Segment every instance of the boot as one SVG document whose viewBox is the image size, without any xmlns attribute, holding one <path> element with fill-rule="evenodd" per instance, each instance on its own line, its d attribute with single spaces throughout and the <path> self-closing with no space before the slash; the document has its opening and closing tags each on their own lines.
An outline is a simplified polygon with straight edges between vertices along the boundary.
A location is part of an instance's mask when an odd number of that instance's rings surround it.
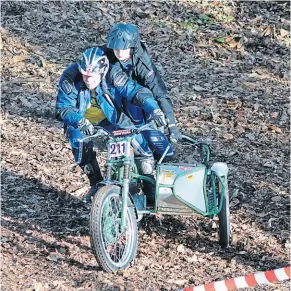
<svg viewBox="0 0 291 291">
<path fill-rule="evenodd" d="M 83 195 L 82 200 L 84 202 L 90 202 L 97 191 L 99 187 L 96 185 L 103 180 L 103 178 L 98 164 L 96 159 L 95 159 L 90 163 L 86 164 L 85 166 L 81 166 L 82 169 L 87 176 L 89 180 L 91 186 L 87 193 Z"/>
</svg>

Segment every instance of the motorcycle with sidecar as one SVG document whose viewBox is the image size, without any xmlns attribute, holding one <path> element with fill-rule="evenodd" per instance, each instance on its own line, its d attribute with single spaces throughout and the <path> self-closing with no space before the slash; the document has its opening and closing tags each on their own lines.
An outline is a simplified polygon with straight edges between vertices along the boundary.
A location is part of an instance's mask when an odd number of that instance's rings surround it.
<svg viewBox="0 0 291 291">
<path fill-rule="evenodd" d="M 104 134 L 103 130 L 87 138 L 92 144 L 93 150 L 98 151 L 98 142 L 100 145 L 100 137 L 107 142 L 107 155 L 104 179 L 93 199 L 90 214 L 90 237 L 92 249 L 97 261 L 105 271 L 114 272 L 129 267 L 136 254 L 138 242 L 138 232 L 137 223 L 144 215 L 155 214 L 181 215 L 188 216 L 199 214 L 212 218 L 218 215 L 219 223 L 219 243 L 224 247 L 229 246 L 230 232 L 230 220 L 229 205 L 228 182 L 227 178 L 228 168 L 226 164 L 221 162 L 216 162 L 210 165 L 210 149 L 208 145 L 183 134 L 183 143 L 187 143 L 200 151 L 201 161 L 193 163 L 162 163 L 169 149 L 169 145 L 155 167 L 155 173 L 154 178 L 139 174 L 135 161 L 131 143 L 135 136 L 145 130 L 153 129 L 152 124 L 147 124 L 135 130 L 119 130 Z M 132 193 L 133 186 L 145 180 L 150 181 L 155 187 L 155 205 L 150 208 L 146 206 L 146 196 L 141 193 Z"/>
</svg>

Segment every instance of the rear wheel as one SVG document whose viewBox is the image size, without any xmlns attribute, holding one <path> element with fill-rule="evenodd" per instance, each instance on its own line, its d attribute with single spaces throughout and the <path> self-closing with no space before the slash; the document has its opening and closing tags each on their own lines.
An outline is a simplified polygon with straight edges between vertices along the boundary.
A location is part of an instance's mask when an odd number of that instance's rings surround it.
<svg viewBox="0 0 291 291">
<path fill-rule="evenodd" d="M 109 185 L 101 188 L 97 193 L 94 198 L 90 215 L 90 236 L 92 249 L 97 261 L 104 270 L 108 272 L 115 272 L 119 270 L 127 268 L 133 260 L 135 256 L 137 248 L 137 241 L 138 237 L 137 232 L 137 227 L 134 209 L 129 200 L 125 221 L 126 221 L 126 228 L 122 233 L 120 228 L 121 214 L 121 188 L 114 185 Z"/>
<path fill-rule="evenodd" d="M 222 181 L 224 182 L 224 196 L 223 196 L 221 183 L 219 180 L 219 199 L 218 203 L 220 203 L 220 200 L 223 199 L 222 206 L 220 213 L 218 214 L 219 220 L 219 243 L 224 247 L 228 247 L 230 238 L 230 222 L 229 201 L 228 182 L 226 177 L 222 177 Z"/>
</svg>

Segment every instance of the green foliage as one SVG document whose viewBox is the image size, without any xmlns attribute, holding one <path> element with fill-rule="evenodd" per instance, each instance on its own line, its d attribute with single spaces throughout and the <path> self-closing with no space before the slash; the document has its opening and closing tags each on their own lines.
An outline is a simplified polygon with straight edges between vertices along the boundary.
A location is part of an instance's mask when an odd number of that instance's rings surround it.
<svg viewBox="0 0 291 291">
<path fill-rule="evenodd" d="M 210 18 L 208 15 L 204 14 L 200 14 L 199 17 L 199 19 L 205 22 L 207 22 Z"/>
<path fill-rule="evenodd" d="M 163 22 L 165 21 L 154 20 L 152 23 L 153 28 L 163 28 L 167 26 L 167 23 Z"/>
<path fill-rule="evenodd" d="M 199 29 L 199 25 L 195 24 L 194 19 L 193 21 L 193 17 L 190 17 L 188 21 L 186 21 L 182 22 L 182 25 L 183 29 L 184 29 L 190 33 L 195 32 L 197 32 Z"/>
<path fill-rule="evenodd" d="M 234 20 L 234 17 L 232 15 L 218 14 L 216 17 L 217 20 L 221 22 L 226 22 L 226 23 L 230 22 Z"/>
<path fill-rule="evenodd" d="M 207 25 L 215 24 L 215 20 L 214 22 L 212 18 L 211 20 L 211 17 L 205 14 L 200 14 L 199 16 L 199 20 L 204 24 L 209 24 Z"/>
<path fill-rule="evenodd" d="M 226 40 L 222 37 L 219 37 L 214 40 L 219 43 L 224 43 L 225 41 Z"/>
</svg>

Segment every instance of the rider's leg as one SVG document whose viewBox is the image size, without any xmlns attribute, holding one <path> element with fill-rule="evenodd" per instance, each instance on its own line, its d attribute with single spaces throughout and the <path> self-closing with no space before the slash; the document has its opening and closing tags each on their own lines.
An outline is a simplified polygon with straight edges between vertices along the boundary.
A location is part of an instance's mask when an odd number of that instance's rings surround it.
<svg viewBox="0 0 291 291">
<path fill-rule="evenodd" d="M 103 180 L 103 178 L 96 158 L 96 154 L 93 150 L 90 140 L 86 141 L 85 136 L 79 130 L 72 127 L 68 127 L 67 132 L 67 136 L 70 142 L 75 161 L 81 168 L 87 176 L 89 180 L 90 185 L 90 189 L 88 191 L 81 199 L 85 202 L 90 201 L 92 196 L 97 192 L 97 184 Z"/>
<path fill-rule="evenodd" d="M 101 182 L 103 179 L 96 157 L 94 159 L 84 165 L 80 165 L 81 168 L 87 176 L 89 180 L 90 185 L 90 189 L 83 195 L 82 200 L 85 202 L 89 202 L 93 196 L 94 196 L 98 189 L 98 185 L 97 184 Z"/>
<path fill-rule="evenodd" d="M 151 130 L 147 131 L 142 131 L 143 136 L 146 140 L 149 148 L 150 148 L 153 153 L 154 158 L 157 162 L 161 157 L 169 144 L 170 147 L 163 161 L 164 162 L 168 162 L 172 160 L 173 158 L 173 149 L 171 145 L 166 137 L 162 132 L 155 130 Z M 143 183 L 145 184 L 143 189 L 145 193 L 150 193 L 152 194 L 148 196 L 149 205 L 154 207 L 155 199 L 155 184 L 152 184 L 148 182 Z M 149 177 L 153 178 L 153 175 L 149 175 Z"/>
<path fill-rule="evenodd" d="M 81 149 L 82 151 L 82 156 L 81 161 L 79 165 L 87 176 L 89 180 L 90 184 L 90 189 L 83 195 L 82 200 L 85 202 L 90 202 L 92 197 L 94 196 L 98 189 L 98 183 L 104 180 L 99 166 L 96 157 L 96 153 L 93 149 L 92 141 L 89 136 L 87 139 L 83 139 L 83 144 Z M 117 129 L 116 127 L 108 122 L 108 120 L 104 120 L 97 125 L 102 128 L 106 131 L 111 132 Z M 105 144 L 100 145 L 100 150 Z M 78 136 L 80 133 L 74 133 Z"/>
<path fill-rule="evenodd" d="M 154 159 L 151 151 L 148 146 L 146 141 L 142 135 L 138 135 L 134 141 L 133 139 L 132 145 L 134 149 L 135 153 L 135 159 L 136 165 L 140 173 L 141 174 L 150 178 L 154 179 L 153 173 L 154 169 Z M 143 179 L 142 184 L 143 184 L 142 189 L 147 198 L 147 205 L 153 207 L 155 203 L 155 185 L 148 181 L 144 180 Z"/>
<path fill-rule="evenodd" d="M 147 142 L 150 149 L 153 153 L 155 160 L 159 160 L 162 156 L 168 145 L 170 146 L 170 147 L 163 161 L 164 162 L 168 162 L 172 160 L 174 155 L 172 146 L 169 142 L 166 136 L 161 131 L 155 130 L 146 130 L 148 131 L 143 131 L 142 133 Z"/>
</svg>

